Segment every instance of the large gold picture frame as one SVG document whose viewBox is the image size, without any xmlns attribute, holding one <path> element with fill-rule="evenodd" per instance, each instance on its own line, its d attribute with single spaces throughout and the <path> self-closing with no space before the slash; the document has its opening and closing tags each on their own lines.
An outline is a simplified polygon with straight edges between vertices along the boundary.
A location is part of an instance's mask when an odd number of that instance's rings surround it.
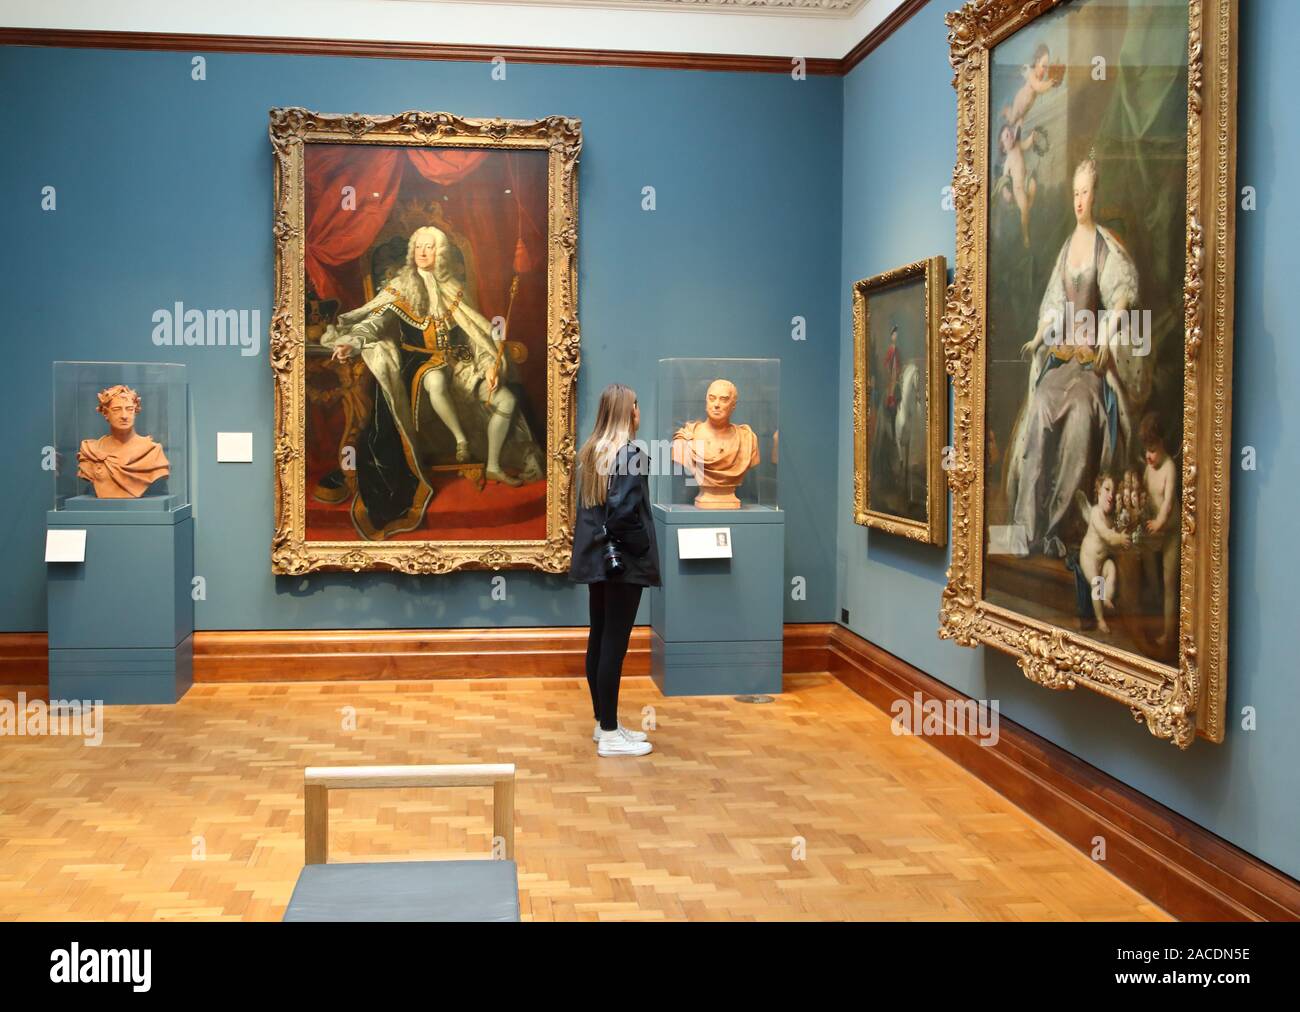
<svg viewBox="0 0 1300 1012">
<path fill-rule="evenodd" d="M 943 546 L 947 539 L 948 511 L 942 464 L 947 432 L 947 383 L 942 352 L 940 328 L 947 269 L 945 258 L 937 255 L 858 281 L 853 288 L 854 369 L 854 522 L 869 527 L 935 546 Z M 912 422 L 924 422 L 923 455 L 924 518 L 873 508 L 871 470 L 872 444 L 881 423 L 871 378 L 873 357 L 879 362 L 878 344 L 889 330 L 889 320 L 879 315 L 880 325 L 872 326 L 872 300 L 898 293 L 915 286 L 922 311 L 920 332 L 909 337 L 923 344 L 915 358 L 925 367 L 925 374 L 913 392 L 905 383 L 911 401 L 919 394 L 923 409 Z"/>
<path fill-rule="evenodd" d="M 985 587 L 986 373 L 988 366 L 988 229 L 993 176 L 990 165 L 990 71 L 992 51 L 1010 36 L 1072 0 L 973 0 L 946 17 L 958 104 L 957 158 L 953 180 L 957 219 L 955 276 L 948 293 L 943 330 L 947 369 L 952 378 L 954 465 L 947 474 L 953 497 L 951 568 L 941 602 L 939 635 L 965 646 L 989 645 L 1014 656 L 1028 680 L 1061 691 L 1082 686 L 1123 704 L 1157 737 L 1186 749 L 1198 734 L 1215 743 L 1224 740 L 1227 672 L 1229 475 L 1231 464 L 1231 363 L 1232 359 L 1236 118 L 1236 5 L 1234 0 L 1188 0 L 1185 275 L 1182 294 L 1182 435 L 1177 471 L 1181 478 L 1180 545 L 1178 557 L 1177 663 L 1163 664 L 1085 634 L 988 602 Z M 1122 19 L 1122 4 L 1108 13 Z"/>
<path fill-rule="evenodd" d="M 572 543 L 576 381 L 580 360 L 580 335 L 576 308 L 577 168 L 582 142 L 580 120 L 556 116 L 535 120 L 465 118 L 445 112 L 409 111 L 394 115 L 326 114 L 293 107 L 270 109 L 270 135 L 274 156 L 275 306 L 270 328 L 270 356 L 274 377 L 275 415 L 275 522 L 271 553 L 273 573 L 299 575 L 321 570 L 394 570 L 411 574 L 438 574 L 464 568 L 527 568 L 559 574 L 568 568 Z M 416 540 L 408 539 L 308 540 L 306 434 L 308 347 L 315 333 L 304 307 L 304 251 L 305 237 L 304 148 L 311 144 L 401 146 L 441 149 L 536 150 L 544 156 L 545 220 L 541 222 L 546 254 L 539 275 L 545 278 L 544 312 L 545 322 L 545 401 L 538 427 L 545 426 L 541 469 L 545 476 L 545 536 L 523 540 Z M 346 376 L 340 392 L 332 393 L 353 420 L 356 397 Z M 466 265 L 472 252 L 453 236 Z M 462 472 L 483 486 L 483 470 Z M 354 379 L 364 369 L 355 357 Z"/>
</svg>

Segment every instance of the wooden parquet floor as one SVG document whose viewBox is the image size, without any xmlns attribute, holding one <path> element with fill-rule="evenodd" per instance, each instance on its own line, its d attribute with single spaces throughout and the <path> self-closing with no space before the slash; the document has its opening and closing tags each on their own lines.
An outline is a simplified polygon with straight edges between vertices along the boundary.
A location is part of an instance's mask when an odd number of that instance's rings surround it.
<svg viewBox="0 0 1300 1012">
<path fill-rule="evenodd" d="M 644 759 L 597 759 L 585 682 L 575 679 L 513 679 L 423 682 L 196 685 L 176 707 L 109 707 L 101 746 L 61 737 L 0 737 L 0 919 L 279 919 L 303 862 L 303 767 L 330 764 L 512 762 L 518 766 L 516 832 L 523 916 L 527 920 L 1165 920 L 1164 913 L 919 739 L 893 736 L 889 718 L 829 675 L 787 676 L 785 694 L 765 706 L 722 698 L 664 698 L 648 678 L 625 678 L 621 707 L 625 724 L 654 707 L 656 753 Z M 489 853 L 491 831 L 489 789 L 343 792 L 331 795 L 331 860 L 450 858 Z"/>
</svg>

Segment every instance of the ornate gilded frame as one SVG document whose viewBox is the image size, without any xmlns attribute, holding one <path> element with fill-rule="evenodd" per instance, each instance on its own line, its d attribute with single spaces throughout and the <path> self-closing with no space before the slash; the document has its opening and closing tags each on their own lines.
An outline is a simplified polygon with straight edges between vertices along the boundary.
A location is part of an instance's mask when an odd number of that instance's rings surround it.
<svg viewBox="0 0 1300 1012">
<path fill-rule="evenodd" d="M 294 107 L 270 109 L 270 137 L 274 154 L 275 307 L 270 327 L 270 355 L 275 391 L 275 525 L 271 549 L 273 574 L 296 575 L 322 570 L 394 570 L 414 574 L 443 573 L 464 568 L 530 568 L 555 573 L 567 571 L 572 547 L 576 379 L 580 362 L 580 335 L 576 309 L 577 167 L 582 141 L 580 120 L 556 116 L 535 120 L 473 119 L 442 112 L 409 111 L 389 116 L 323 114 Z M 304 144 L 309 142 L 544 150 L 548 151 L 547 466 L 546 537 L 489 544 L 484 541 L 306 541 L 305 487 Z"/>
<path fill-rule="evenodd" d="M 947 500 L 942 464 L 947 435 L 947 386 L 940 334 L 947 266 L 944 256 L 935 256 L 856 282 L 853 287 L 854 375 L 854 523 L 936 546 L 946 545 L 948 521 Z M 870 373 L 868 360 L 871 294 L 919 278 L 924 280 L 927 382 L 925 388 L 926 413 L 926 521 L 922 521 L 869 509 L 869 449 Z"/>
<path fill-rule="evenodd" d="M 1234 288 L 1237 17 L 1235 0 L 1188 0 L 1189 33 L 1185 311 L 1184 441 L 1181 451 L 1182 483 L 1179 654 L 1177 666 L 1161 664 L 983 600 L 986 287 L 989 53 L 1001 41 L 1066 0 L 973 0 L 948 16 L 950 56 L 958 98 L 958 148 L 953 180 L 957 217 L 957 261 L 942 327 L 947 369 L 953 380 L 955 461 L 947 476 L 953 493 L 953 540 L 951 566 L 941 603 L 939 635 L 966 646 L 990 645 L 1013 655 L 1029 680 L 1053 689 L 1087 688 L 1125 705 L 1157 737 L 1187 749 L 1197 734 L 1219 743 L 1224 735 L 1227 664 L 1229 479 L 1231 463 L 1231 373 Z"/>
</svg>

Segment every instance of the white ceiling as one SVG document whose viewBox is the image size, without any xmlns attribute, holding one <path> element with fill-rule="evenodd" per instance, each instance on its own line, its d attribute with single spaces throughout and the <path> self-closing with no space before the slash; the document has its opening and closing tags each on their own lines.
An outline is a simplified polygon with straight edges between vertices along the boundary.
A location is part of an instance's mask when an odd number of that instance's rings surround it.
<svg viewBox="0 0 1300 1012">
<path fill-rule="evenodd" d="M 471 3 L 498 3 L 522 6 L 605 8 L 611 10 L 631 10 L 638 9 L 671 11 L 718 12 L 779 15 L 792 14 L 801 16 L 846 18 L 857 12 L 868 0 L 467 0 Z M 424 4 L 437 3 L 441 0 L 399 0 L 403 2 Z"/>
<path fill-rule="evenodd" d="M 839 59 L 899 6 L 903 0 L 460 0 L 141 0 L 0 0 L 0 23 L 8 27 L 321 38 L 528 47 L 711 53 Z"/>
<path fill-rule="evenodd" d="M 560 8 L 582 7 L 591 8 L 603 8 L 616 11 L 641 9 L 650 10 L 709 12 L 780 15 L 787 14 L 814 17 L 846 18 L 857 12 L 868 0 L 466 0 L 470 3 L 492 3 Z M 437 4 L 442 0 L 398 0 L 402 2 L 422 4 Z"/>
</svg>

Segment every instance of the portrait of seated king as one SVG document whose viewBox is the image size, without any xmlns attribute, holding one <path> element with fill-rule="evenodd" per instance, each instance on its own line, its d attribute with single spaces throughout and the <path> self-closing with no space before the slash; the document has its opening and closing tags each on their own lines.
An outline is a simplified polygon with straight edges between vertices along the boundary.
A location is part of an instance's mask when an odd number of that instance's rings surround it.
<svg viewBox="0 0 1300 1012">
<path fill-rule="evenodd" d="M 97 410 L 107 421 L 110 431 L 97 439 L 82 440 L 78 453 L 78 476 L 90 482 L 97 498 L 141 498 L 153 483 L 170 475 L 170 467 L 161 445 L 150 437 L 135 432 L 135 421 L 141 406 L 141 399 L 136 391 L 124 385 L 117 385 L 99 392 Z"/>
<path fill-rule="evenodd" d="M 693 474 L 701 490 L 693 502 L 700 509 L 739 509 L 741 504 L 736 492 L 748 471 L 759 464 L 758 438 L 749 425 L 732 423 L 731 418 L 738 401 L 738 389 L 727 379 L 716 379 L 706 391 L 706 418 L 687 422 L 673 434 L 671 457 Z"/>
</svg>

